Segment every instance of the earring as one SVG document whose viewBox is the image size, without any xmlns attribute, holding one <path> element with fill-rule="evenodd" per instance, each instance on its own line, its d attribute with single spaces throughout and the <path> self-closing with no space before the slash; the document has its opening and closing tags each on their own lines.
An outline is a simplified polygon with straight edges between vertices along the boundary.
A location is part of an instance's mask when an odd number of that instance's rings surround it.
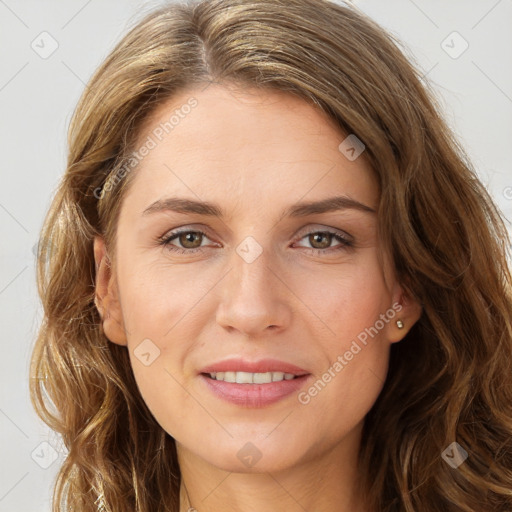
<svg viewBox="0 0 512 512">
<path fill-rule="evenodd" d="M 404 326 L 403 322 L 401 320 L 397 320 L 396 324 L 399 329 L 402 329 Z"/>
</svg>

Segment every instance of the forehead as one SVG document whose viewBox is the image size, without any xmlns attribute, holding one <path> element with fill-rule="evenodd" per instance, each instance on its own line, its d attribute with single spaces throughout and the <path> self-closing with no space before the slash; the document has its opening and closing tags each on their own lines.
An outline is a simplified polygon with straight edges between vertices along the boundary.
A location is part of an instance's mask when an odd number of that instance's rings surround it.
<svg viewBox="0 0 512 512">
<path fill-rule="evenodd" d="M 326 114 L 300 98 L 282 91 L 254 89 L 235 89 L 224 85 L 210 84 L 180 92 L 159 106 L 146 121 L 138 135 L 135 150 L 147 147 L 139 161 L 129 194 L 143 203 L 168 195 L 181 195 L 224 203 L 228 200 L 234 205 L 253 203 L 261 208 L 296 201 L 302 198 L 312 200 L 342 193 L 376 208 L 378 199 L 376 180 L 363 155 L 352 162 L 338 148 L 347 136 Z"/>
</svg>

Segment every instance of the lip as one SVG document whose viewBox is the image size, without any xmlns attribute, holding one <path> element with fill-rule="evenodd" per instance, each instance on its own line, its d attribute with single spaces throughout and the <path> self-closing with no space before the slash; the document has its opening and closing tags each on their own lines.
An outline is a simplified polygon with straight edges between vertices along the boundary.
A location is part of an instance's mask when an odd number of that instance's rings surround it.
<svg viewBox="0 0 512 512">
<path fill-rule="evenodd" d="M 243 372 L 256 373 L 277 372 L 290 373 L 299 376 L 308 375 L 309 372 L 293 364 L 275 359 L 264 359 L 257 361 L 249 361 L 239 358 L 231 358 L 207 366 L 200 370 L 199 373 L 208 373 L 232 371 L 234 372 L 238 371 Z"/>
<path fill-rule="evenodd" d="M 200 379 L 206 384 L 207 388 L 219 398 L 232 404 L 248 408 L 261 408 L 275 403 L 299 391 L 310 380 L 311 374 L 303 375 L 294 379 L 261 384 L 250 384 L 230 383 L 213 379 L 208 376 L 201 374 Z"/>
<path fill-rule="evenodd" d="M 223 400 L 242 407 L 259 408 L 271 405 L 299 391 L 310 379 L 311 373 L 293 364 L 275 359 L 265 359 L 257 361 L 249 361 L 239 358 L 231 358 L 204 367 L 199 373 L 200 378 L 214 395 Z M 233 383 L 212 379 L 206 374 L 217 372 L 227 372 L 225 371 L 237 372 L 237 371 L 253 373 L 280 372 L 295 374 L 295 379 L 259 384 Z"/>
</svg>

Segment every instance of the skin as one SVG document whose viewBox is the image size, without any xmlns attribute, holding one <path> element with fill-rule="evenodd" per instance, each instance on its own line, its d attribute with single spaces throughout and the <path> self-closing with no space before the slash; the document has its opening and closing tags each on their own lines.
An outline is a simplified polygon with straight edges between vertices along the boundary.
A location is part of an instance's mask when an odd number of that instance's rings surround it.
<svg viewBox="0 0 512 512">
<path fill-rule="evenodd" d="M 115 254 L 108 254 L 103 238 L 95 238 L 97 306 L 102 316 L 104 330 L 110 341 L 127 347 L 140 393 L 160 425 L 176 440 L 181 471 L 193 507 L 201 512 L 221 510 L 247 512 L 265 510 L 370 512 L 356 490 L 357 457 L 364 418 L 378 397 L 386 376 L 390 346 L 403 338 L 422 313 L 419 305 L 402 290 L 387 259 L 378 262 L 377 214 L 353 209 L 309 215 L 303 218 L 281 217 L 281 212 L 294 202 L 319 200 L 336 195 L 347 196 L 377 210 L 379 196 L 374 174 L 362 155 L 352 162 L 337 148 L 346 136 L 321 112 L 297 97 L 278 91 L 237 90 L 226 85 L 214 84 L 180 93 L 158 108 L 139 135 L 141 145 L 154 128 L 193 96 L 199 104 L 140 162 L 123 202 L 117 229 Z M 299 402 L 296 392 L 271 406 L 255 408 L 229 404 L 211 393 L 197 374 L 204 366 L 235 355 L 254 360 L 270 357 L 293 363 L 313 374 L 305 390 L 342 356 L 361 332 L 373 325 L 396 303 L 402 308 L 307 405 Z M 166 210 L 143 215 L 144 210 L 155 201 L 173 196 L 215 202 L 226 211 L 225 219 Z M 202 253 L 176 254 L 157 240 L 178 227 L 207 232 L 175 238 L 169 246 L 186 250 L 202 247 Z M 145 338 L 159 348 L 161 354 L 146 367 L 133 352 Z M 237 253 L 237 246 L 251 235 L 263 252 L 250 264 Z M 262 456 L 256 464 L 248 468 L 236 454 L 250 441 Z M 348 248 L 333 237 L 315 239 L 314 235 L 327 229 L 352 236 L 353 246 Z M 180 511 L 190 507 L 182 484 Z M 398 317 L 405 324 L 402 330 L 396 326 Z"/>
</svg>

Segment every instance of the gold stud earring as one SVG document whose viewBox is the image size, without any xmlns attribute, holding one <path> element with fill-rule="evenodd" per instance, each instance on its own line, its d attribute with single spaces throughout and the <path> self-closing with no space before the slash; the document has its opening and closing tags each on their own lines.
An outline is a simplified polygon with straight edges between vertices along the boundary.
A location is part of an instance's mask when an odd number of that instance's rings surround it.
<svg viewBox="0 0 512 512">
<path fill-rule="evenodd" d="M 399 329 L 402 329 L 404 326 L 403 322 L 401 320 L 397 320 L 396 324 Z"/>
</svg>

